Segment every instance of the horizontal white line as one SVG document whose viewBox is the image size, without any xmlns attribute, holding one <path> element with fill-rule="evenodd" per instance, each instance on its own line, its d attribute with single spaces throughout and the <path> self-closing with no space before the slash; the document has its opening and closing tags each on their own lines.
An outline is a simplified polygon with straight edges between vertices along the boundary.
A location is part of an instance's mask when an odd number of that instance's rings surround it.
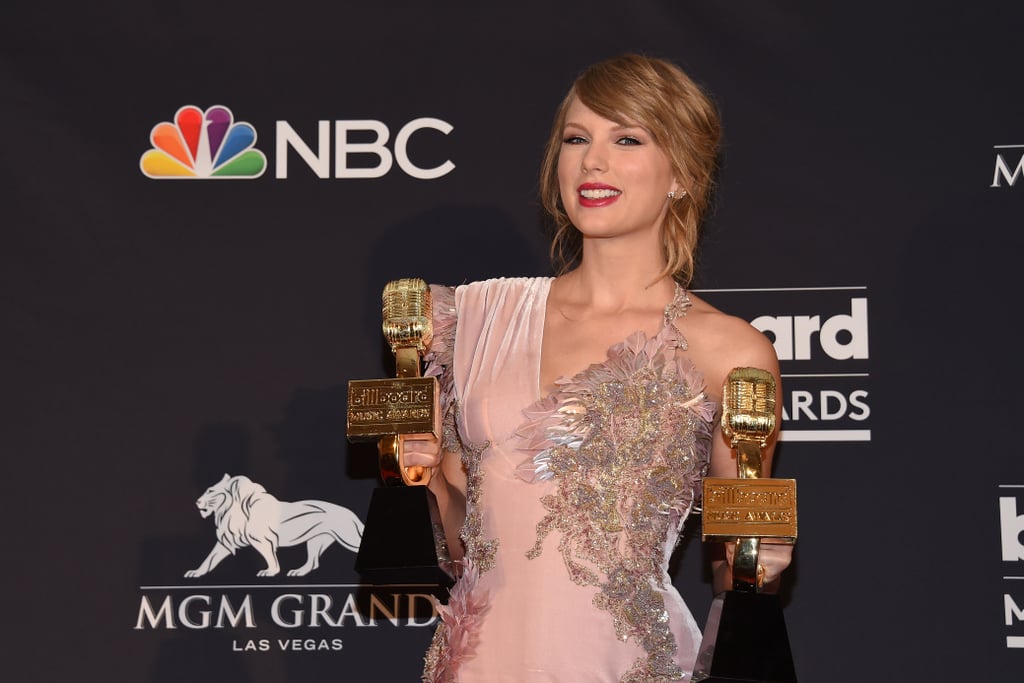
<svg viewBox="0 0 1024 683">
<path fill-rule="evenodd" d="M 798 430 L 794 431 L 780 430 L 778 441 L 801 442 L 816 442 L 867 441 L 871 441 L 871 431 L 867 429 L 860 430 Z"/>
<path fill-rule="evenodd" d="M 374 588 L 378 589 L 386 587 L 421 588 L 436 587 L 436 584 L 224 584 L 220 585 L 200 584 L 192 584 L 190 585 L 147 585 L 139 586 L 139 590 L 191 590 L 196 591 L 207 590 L 248 589 L 298 589 L 359 588 Z"/>
<path fill-rule="evenodd" d="M 1024 484 L 1001 484 L 997 486 L 1000 488 L 1024 488 Z"/>
<path fill-rule="evenodd" d="M 993 148 L 996 149 L 1019 148 L 1024 148 L 1024 145 L 994 145 Z"/>
<path fill-rule="evenodd" d="M 1006 640 L 1007 648 L 1024 648 L 1024 637 L 1018 636 L 1007 636 Z"/>
<path fill-rule="evenodd" d="M 780 376 L 784 378 L 825 378 L 848 377 L 869 377 L 870 373 L 780 373 Z"/>
<path fill-rule="evenodd" d="M 731 288 L 709 289 L 696 289 L 690 290 L 696 293 L 704 293 L 708 292 L 715 293 L 742 292 L 803 291 L 826 291 L 849 290 L 866 290 L 868 286 L 831 286 L 829 287 L 791 287 L 769 288 Z"/>
<path fill-rule="evenodd" d="M 1005 576 L 1001 578 L 1005 579 L 1003 580 L 1024 580 L 1024 576 Z"/>
</svg>

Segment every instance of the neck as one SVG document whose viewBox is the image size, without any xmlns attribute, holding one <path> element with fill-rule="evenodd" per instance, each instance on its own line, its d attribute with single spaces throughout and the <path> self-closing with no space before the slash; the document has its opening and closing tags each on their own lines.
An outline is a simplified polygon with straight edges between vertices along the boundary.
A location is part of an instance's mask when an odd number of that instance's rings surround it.
<svg viewBox="0 0 1024 683">
<path fill-rule="evenodd" d="M 670 276 L 662 275 L 666 262 L 660 247 L 639 249 L 634 245 L 623 244 L 619 241 L 584 239 L 582 258 L 578 267 L 560 278 L 564 294 L 579 304 L 614 310 L 659 301 L 663 304 L 672 299 L 676 285 Z"/>
<path fill-rule="evenodd" d="M 557 299 L 563 305 L 573 307 L 576 315 L 595 314 L 614 314 L 651 308 L 660 310 L 675 296 L 675 283 L 669 276 L 658 276 L 657 270 L 635 273 L 615 270 L 607 271 L 582 265 L 578 268 L 558 278 L 557 285 Z"/>
</svg>

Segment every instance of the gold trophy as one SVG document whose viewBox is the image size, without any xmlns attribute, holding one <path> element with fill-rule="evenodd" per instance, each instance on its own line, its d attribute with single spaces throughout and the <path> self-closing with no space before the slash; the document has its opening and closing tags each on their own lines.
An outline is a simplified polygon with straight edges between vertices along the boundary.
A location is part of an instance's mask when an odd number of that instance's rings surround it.
<svg viewBox="0 0 1024 683">
<path fill-rule="evenodd" d="M 704 478 L 702 539 L 737 543 L 732 567 L 733 590 L 720 593 L 713 600 L 694 670 L 693 681 L 744 683 L 796 683 L 796 677 L 781 605 L 777 595 L 762 593 L 763 571 L 757 560 L 761 542 L 793 544 L 797 538 L 796 483 L 793 479 L 762 478 L 762 450 L 775 429 L 776 387 L 774 377 L 767 371 L 754 368 L 736 368 L 731 371 L 723 388 L 722 430 L 736 453 L 738 478 Z"/>
<path fill-rule="evenodd" d="M 388 379 L 350 380 L 348 389 L 347 434 L 350 441 L 377 440 L 381 478 L 384 485 L 373 492 L 362 539 L 356 560 L 356 571 L 374 583 L 451 585 L 450 561 L 436 500 L 429 488 L 430 470 L 419 466 L 405 467 L 400 435 L 427 434 L 439 439 L 435 419 L 438 408 L 438 384 L 435 378 L 421 376 L 422 357 L 432 340 L 432 311 L 430 290 L 425 281 L 416 277 L 390 281 L 382 293 L 383 332 L 395 358 L 396 376 Z"/>
</svg>

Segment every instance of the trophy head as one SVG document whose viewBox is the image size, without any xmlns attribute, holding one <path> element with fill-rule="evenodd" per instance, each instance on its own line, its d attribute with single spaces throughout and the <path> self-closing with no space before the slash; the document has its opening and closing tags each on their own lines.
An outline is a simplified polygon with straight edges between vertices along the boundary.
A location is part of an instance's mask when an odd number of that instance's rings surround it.
<svg viewBox="0 0 1024 683">
<path fill-rule="evenodd" d="M 394 353 L 401 348 L 416 348 L 419 353 L 424 353 L 432 340 L 432 307 L 430 290 L 426 282 L 419 278 L 405 278 L 388 282 L 383 291 L 382 298 L 383 333 Z"/>
<path fill-rule="evenodd" d="M 767 371 L 756 368 L 735 368 L 729 374 L 723 388 L 722 431 L 735 447 L 738 442 L 755 442 L 764 447 L 768 438 L 775 430 L 776 388 L 774 377 Z"/>
</svg>

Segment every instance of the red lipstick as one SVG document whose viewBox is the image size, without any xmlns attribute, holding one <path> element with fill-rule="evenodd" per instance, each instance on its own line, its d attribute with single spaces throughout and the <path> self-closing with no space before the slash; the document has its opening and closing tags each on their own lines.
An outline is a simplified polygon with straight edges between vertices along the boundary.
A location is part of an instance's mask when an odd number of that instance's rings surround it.
<svg viewBox="0 0 1024 683">
<path fill-rule="evenodd" d="M 606 206 L 612 204 L 620 197 L 622 193 L 619 189 L 609 185 L 601 183 L 584 183 L 577 188 L 577 194 L 580 205 L 587 208 L 596 208 Z"/>
</svg>

